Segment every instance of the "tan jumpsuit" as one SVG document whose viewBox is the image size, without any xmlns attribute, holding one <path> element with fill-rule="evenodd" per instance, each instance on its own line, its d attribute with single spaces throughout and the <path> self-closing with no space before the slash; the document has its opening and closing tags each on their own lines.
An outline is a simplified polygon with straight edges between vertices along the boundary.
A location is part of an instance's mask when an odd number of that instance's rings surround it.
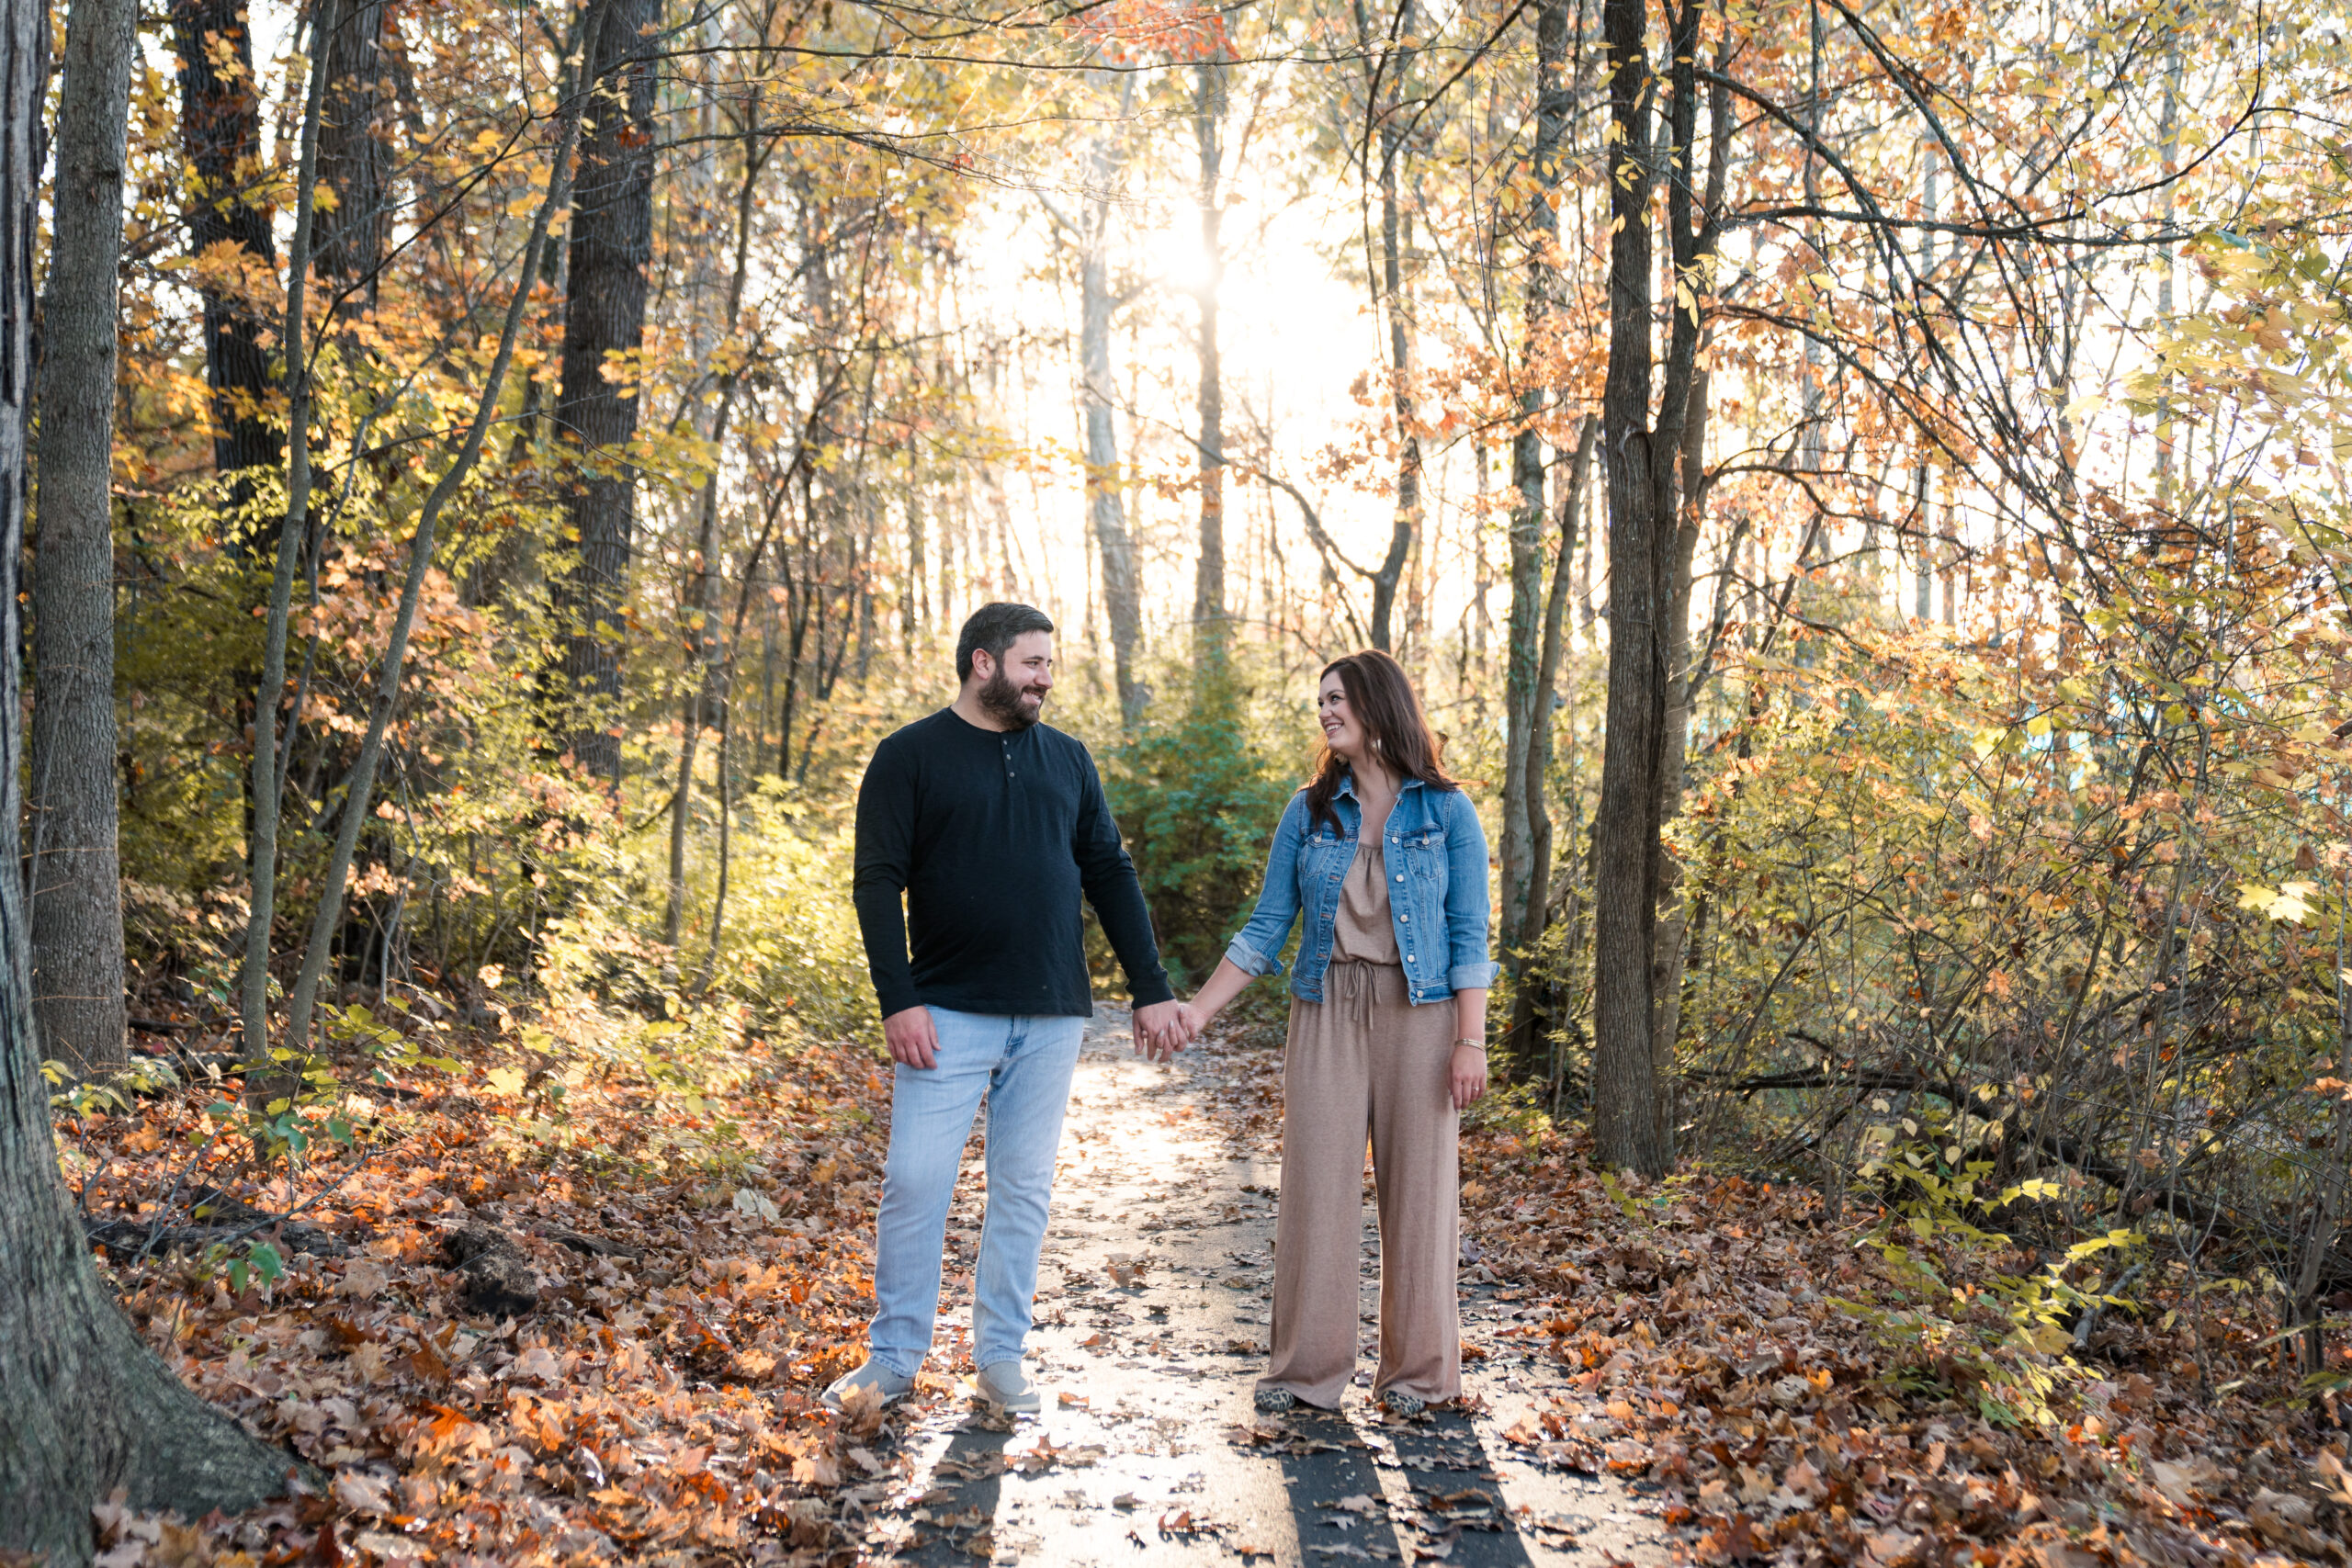
<svg viewBox="0 0 2352 1568">
<path fill-rule="evenodd" d="M 1434 1403 L 1459 1394 L 1457 1118 L 1452 1103 L 1450 1061 L 1456 1019 L 1450 1002 L 1409 1005 L 1391 913 L 1382 842 L 1374 836 L 1361 843 L 1342 887 L 1322 1002 L 1293 1001 L 1284 1068 L 1283 1169 L 1277 1224 L 1271 1366 L 1257 1387 L 1288 1389 L 1306 1404 L 1336 1410 L 1353 1372 L 1358 1332 L 1362 1184 L 1367 1131 L 1372 1146 L 1381 1241 L 1379 1357 L 1374 1393 L 1393 1388 Z"/>
</svg>

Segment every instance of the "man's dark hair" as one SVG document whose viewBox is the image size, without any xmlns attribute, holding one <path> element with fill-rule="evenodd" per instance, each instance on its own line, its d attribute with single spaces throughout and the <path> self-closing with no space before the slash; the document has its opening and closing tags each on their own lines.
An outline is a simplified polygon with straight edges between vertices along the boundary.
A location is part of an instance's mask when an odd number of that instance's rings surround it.
<svg viewBox="0 0 2352 1568">
<path fill-rule="evenodd" d="M 984 604 L 966 620 L 959 635 L 956 665 L 959 681 L 970 679 L 974 651 L 986 650 L 1001 669 L 1005 650 L 1020 637 L 1034 632 L 1053 633 L 1054 624 L 1044 613 L 1027 604 L 1000 602 Z"/>
</svg>

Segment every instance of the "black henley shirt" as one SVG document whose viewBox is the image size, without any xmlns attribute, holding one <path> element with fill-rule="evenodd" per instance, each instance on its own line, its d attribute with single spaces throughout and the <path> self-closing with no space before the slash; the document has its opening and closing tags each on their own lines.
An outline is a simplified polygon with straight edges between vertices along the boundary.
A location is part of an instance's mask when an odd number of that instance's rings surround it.
<svg viewBox="0 0 2352 1568">
<path fill-rule="evenodd" d="M 998 733 L 971 724 L 949 708 L 903 728 L 878 744 L 858 795 L 854 897 L 877 998 L 885 1017 L 916 1005 L 995 1015 L 1085 1016 L 1092 1011 L 1079 899 L 1091 903 L 1127 976 L 1136 1005 L 1168 1001 L 1174 995 L 1157 952 L 1149 914 L 1090 754 L 1078 739 L 1043 724 Z"/>
</svg>

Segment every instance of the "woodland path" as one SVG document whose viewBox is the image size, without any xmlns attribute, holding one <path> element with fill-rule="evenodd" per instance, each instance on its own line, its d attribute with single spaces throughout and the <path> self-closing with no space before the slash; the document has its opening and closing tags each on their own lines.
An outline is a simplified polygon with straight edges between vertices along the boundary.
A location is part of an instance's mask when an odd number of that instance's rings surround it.
<svg viewBox="0 0 2352 1568">
<path fill-rule="evenodd" d="M 1043 1416 L 1005 1423 L 972 1407 L 968 1386 L 968 1284 L 981 1213 L 980 1136 L 972 1135 L 948 1242 L 949 1286 L 933 1366 L 961 1367 L 961 1381 L 926 1374 L 923 1400 L 905 1419 L 900 1486 L 874 1517 L 866 1540 L 876 1562 L 1086 1565 L 1232 1562 L 1302 1565 L 1435 1560 L 1473 1566 L 1665 1561 L 1657 1527 L 1626 1483 L 1534 1464 L 1502 1434 L 1567 1390 L 1565 1367 L 1519 1354 L 1493 1333 L 1517 1313 L 1507 1280 L 1464 1284 L 1464 1343 L 1490 1352 L 1467 1369 L 1465 1407 L 1406 1423 L 1384 1419 L 1369 1397 L 1377 1249 L 1367 1188 L 1360 1381 L 1339 1416 L 1301 1410 L 1278 1420 L 1254 1415 L 1250 1391 L 1264 1359 L 1279 1153 L 1272 1132 L 1249 1133 L 1241 1118 L 1264 1048 L 1211 1043 L 1162 1067 L 1132 1055 L 1125 1011 L 1103 1008 L 1089 1026 L 1069 1110 L 1029 1359 L 1046 1402 Z"/>
</svg>

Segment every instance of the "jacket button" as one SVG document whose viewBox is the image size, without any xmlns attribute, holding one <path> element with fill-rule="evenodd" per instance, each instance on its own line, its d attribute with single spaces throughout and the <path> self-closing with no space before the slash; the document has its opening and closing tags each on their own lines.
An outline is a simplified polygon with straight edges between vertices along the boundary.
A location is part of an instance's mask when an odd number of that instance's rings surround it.
<svg viewBox="0 0 2352 1568">
<path fill-rule="evenodd" d="M 1408 913 L 1401 914 L 1399 918 L 1401 923 L 1409 923 L 1410 917 Z"/>
<path fill-rule="evenodd" d="M 1395 880 L 1401 883 L 1405 878 L 1404 874 L 1399 873 L 1395 874 Z"/>
</svg>

